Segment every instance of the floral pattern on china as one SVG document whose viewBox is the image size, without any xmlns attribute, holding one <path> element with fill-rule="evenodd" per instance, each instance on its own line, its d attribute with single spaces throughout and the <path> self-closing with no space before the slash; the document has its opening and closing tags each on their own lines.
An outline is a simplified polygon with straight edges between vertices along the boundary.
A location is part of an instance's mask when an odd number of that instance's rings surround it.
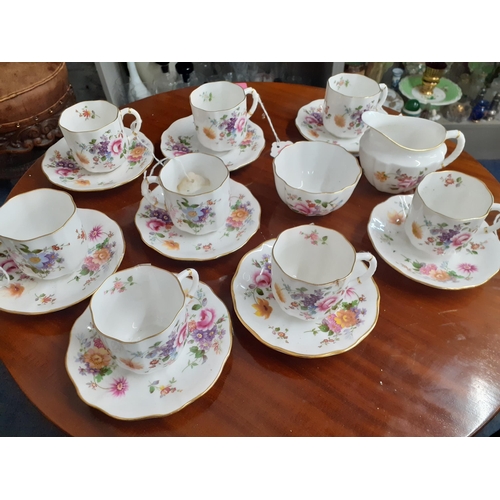
<svg viewBox="0 0 500 500">
<path fill-rule="evenodd" d="M 296 302 L 293 307 L 302 310 L 304 314 L 304 318 L 309 320 L 313 317 L 309 314 L 317 309 L 327 314 L 321 321 L 310 321 L 310 328 L 306 332 L 315 336 L 320 332 L 328 335 L 319 342 L 319 347 L 338 342 L 342 336 L 352 334 L 355 330 L 363 325 L 366 309 L 360 306 L 366 299 L 364 295 L 360 295 L 351 287 L 342 292 L 346 294 L 344 300 L 339 300 L 338 296 L 325 298 L 323 294 L 304 294 L 303 290 L 298 289 L 294 292 L 296 296 Z M 273 308 L 270 304 L 271 299 L 284 301 L 281 296 L 281 289 L 276 286 L 274 296 L 272 291 L 271 264 L 271 255 L 263 254 L 261 259 L 252 259 L 252 265 L 255 269 L 252 275 L 248 288 L 244 293 L 244 297 L 253 301 L 254 316 L 269 320 L 273 313 Z M 289 343 L 288 330 L 276 325 L 270 325 L 271 332 L 280 342 Z M 311 238 L 311 244 L 318 244 L 318 239 Z"/>
<path fill-rule="evenodd" d="M 99 140 L 93 139 L 87 143 L 78 143 L 79 151 L 75 151 L 75 155 L 83 164 L 88 165 L 93 164 L 94 166 L 102 164 L 104 167 L 108 167 L 111 171 L 114 167 L 115 158 L 123 159 L 127 154 L 127 148 L 126 139 L 123 133 L 113 134 L 108 130 L 102 134 Z"/>
<path fill-rule="evenodd" d="M 376 108 L 376 104 L 370 103 L 364 106 L 360 105 L 354 108 L 344 106 L 344 113 L 335 115 L 333 119 L 336 126 L 342 129 L 346 126 L 348 131 L 355 130 L 356 135 L 362 135 L 365 129 L 364 123 L 362 119 L 362 115 L 365 111 L 369 111 Z M 325 118 L 329 119 L 333 116 L 330 112 L 329 106 L 325 106 Z"/>
<path fill-rule="evenodd" d="M 298 213 L 309 216 L 318 216 L 325 215 L 336 209 L 341 207 L 344 203 L 344 201 L 337 198 L 331 201 L 324 201 L 320 199 L 309 200 L 305 200 L 300 196 L 289 193 L 285 188 L 287 205 L 293 210 Z"/>
<path fill-rule="evenodd" d="M 228 318 L 227 314 L 217 314 L 214 308 L 209 306 L 205 292 L 200 287 L 189 305 L 187 321 L 181 328 L 178 336 L 183 343 L 187 336 L 185 349 L 189 349 L 189 357 L 182 371 L 189 369 L 195 369 L 207 361 L 209 354 L 218 355 L 222 353 L 222 346 L 230 332 L 226 329 Z M 78 336 L 79 350 L 76 361 L 79 366 L 78 371 L 81 376 L 88 378 L 87 387 L 95 391 L 99 390 L 113 398 L 119 398 L 126 397 L 130 386 L 129 375 L 113 376 L 115 372 L 123 373 L 119 368 L 114 357 L 101 341 L 93 324 L 90 322 L 86 333 Z M 160 366 L 160 362 L 168 358 L 170 351 L 169 340 L 166 344 L 154 343 L 147 352 L 138 353 L 133 359 L 127 360 L 127 365 L 133 369 L 144 363 L 149 363 L 150 367 L 155 368 Z M 167 378 L 162 381 L 162 371 L 158 369 L 158 379 L 144 384 L 144 391 L 162 398 L 184 390 L 178 384 L 175 378 Z M 118 287 L 119 293 L 122 287 Z"/>
</svg>

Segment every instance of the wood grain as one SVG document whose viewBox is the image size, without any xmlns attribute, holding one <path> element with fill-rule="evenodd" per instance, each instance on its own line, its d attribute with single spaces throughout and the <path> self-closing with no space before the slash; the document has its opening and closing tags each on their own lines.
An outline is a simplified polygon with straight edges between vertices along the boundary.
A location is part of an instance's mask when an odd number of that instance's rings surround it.
<svg viewBox="0 0 500 500">
<path fill-rule="evenodd" d="M 52 421 L 71 435 L 80 436 L 465 436 L 473 434 L 500 410 L 500 331 L 498 317 L 500 306 L 500 275 L 478 288 L 456 291 L 434 289 L 407 279 L 380 259 L 375 279 L 381 293 L 381 309 L 378 323 L 370 335 L 354 349 L 337 356 L 318 359 L 305 359 L 289 356 L 266 347 L 242 326 L 233 309 L 230 290 L 232 276 L 244 254 L 289 227 L 311 222 L 309 218 L 292 212 L 280 201 L 274 186 L 270 148 L 275 136 L 259 107 L 252 120 L 264 130 L 267 145 L 257 161 L 231 174 L 232 178 L 248 187 L 262 206 L 261 227 L 246 245 L 234 253 L 214 261 L 193 263 L 203 281 L 208 284 L 227 306 L 234 326 L 234 339 L 232 352 L 220 378 L 209 392 L 179 412 L 168 417 L 137 421 L 119 421 L 87 406 L 78 396 L 65 370 L 65 359 L 69 332 L 74 322 L 88 305 L 88 300 L 62 311 L 42 316 L 24 316 L 0 312 L 0 356 L 19 385 L 33 403 Z M 141 197 L 138 180 L 109 191 L 90 193 L 72 193 L 78 207 L 98 209 L 122 226 L 126 242 L 126 253 L 120 268 L 146 262 L 176 272 L 186 267 L 186 262 L 174 261 L 159 254 L 143 243 L 133 222 Z M 255 83 L 280 139 L 295 141 L 303 140 L 295 125 L 295 118 L 300 107 L 325 95 L 321 88 L 279 83 Z M 374 206 L 389 196 L 377 191 L 362 177 L 349 202 L 339 210 L 314 222 L 341 231 L 359 251 L 370 251 L 377 255 L 367 235 L 368 218 Z M 155 145 L 156 155 L 161 159 L 160 136 L 172 122 L 190 114 L 188 95 L 192 89 L 181 90 L 158 95 L 132 104 L 143 118 L 142 130 Z M 496 200 L 500 202 L 500 184 L 476 161 L 465 152 L 449 167 L 478 177 L 488 185 Z M 15 187 L 11 195 L 42 187 L 53 187 L 43 174 L 40 159 L 32 166 Z"/>
</svg>

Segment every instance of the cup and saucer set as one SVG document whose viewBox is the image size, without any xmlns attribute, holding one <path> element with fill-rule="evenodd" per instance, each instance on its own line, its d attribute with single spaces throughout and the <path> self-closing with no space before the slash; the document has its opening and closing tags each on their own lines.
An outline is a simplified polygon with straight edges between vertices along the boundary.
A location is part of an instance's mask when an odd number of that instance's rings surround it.
<svg viewBox="0 0 500 500">
<path fill-rule="evenodd" d="M 101 191 L 115 188 L 136 179 L 152 164 L 154 147 L 152 143 L 140 130 L 142 122 L 140 115 L 132 108 L 119 109 L 111 103 L 104 101 L 85 101 L 70 107 L 71 112 L 63 113 L 59 124 L 64 137 L 48 149 L 42 161 L 42 170 L 50 182 L 57 186 L 73 191 L 84 192 Z M 125 114 L 132 114 L 135 119 L 130 128 L 124 127 L 122 119 Z"/>
</svg>

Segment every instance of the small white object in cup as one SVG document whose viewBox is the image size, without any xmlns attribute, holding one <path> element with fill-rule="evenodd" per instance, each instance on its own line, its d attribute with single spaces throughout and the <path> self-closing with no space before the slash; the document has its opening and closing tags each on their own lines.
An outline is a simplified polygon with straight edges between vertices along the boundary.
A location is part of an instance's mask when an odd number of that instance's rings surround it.
<svg viewBox="0 0 500 500">
<path fill-rule="evenodd" d="M 140 115 L 137 111 L 129 107 L 121 110 L 113 104 L 106 101 L 97 100 L 79 102 L 63 111 L 59 120 L 59 126 L 63 134 L 72 157 L 80 167 L 92 173 L 100 173 L 113 171 L 126 162 L 128 151 L 128 143 L 123 122 L 123 116 L 130 113 L 136 118 L 130 127 L 135 135 L 139 131 L 142 123 Z"/>
<path fill-rule="evenodd" d="M 348 240 L 340 233 L 331 229 L 312 224 L 299 226 L 283 231 L 277 238 L 272 251 L 272 265 L 271 270 L 273 295 L 282 310 L 293 317 L 305 320 L 315 320 L 323 318 L 331 313 L 332 309 L 342 300 L 349 285 L 355 280 L 359 281 L 371 278 L 377 267 L 376 258 L 369 252 L 357 252 Z M 354 272 L 356 261 L 368 261 L 370 267 L 360 274 Z"/>
<path fill-rule="evenodd" d="M 19 270 L 29 276 L 39 279 L 56 279 L 76 271 L 81 265 L 87 254 L 87 237 L 80 219 L 77 208 L 71 195 L 67 192 L 51 189 L 36 189 L 13 197 L 0 207 L 0 240 Z"/>
<path fill-rule="evenodd" d="M 417 187 L 404 226 L 405 232 L 413 246 L 433 255 L 445 257 L 457 251 L 461 251 L 473 244 L 473 238 L 490 212 L 495 211 L 500 212 L 500 203 L 494 203 L 493 195 L 482 181 L 473 177 L 457 171 L 444 171 L 429 173 Z M 497 231 L 500 227 L 500 218 L 498 215 L 493 224 L 484 229 L 486 233 Z"/>
<path fill-rule="evenodd" d="M 348 201 L 359 181 L 362 171 L 355 157 L 340 146 L 324 142 L 300 141 L 283 149 L 273 162 L 274 178 L 277 192 L 283 202 L 293 211 L 309 216 L 320 216 L 325 215 L 341 207 Z"/>
<path fill-rule="evenodd" d="M 122 368 L 141 374 L 146 374 L 155 369 L 169 367 L 175 362 L 186 343 L 189 334 L 187 323 L 188 314 L 187 305 L 199 286 L 198 273 L 193 269 L 187 269 L 176 275 L 148 264 L 144 264 L 115 273 L 106 280 L 93 295 L 90 304 L 92 320 L 98 334 L 107 349 Z"/>
<path fill-rule="evenodd" d="M 203 192 L 210 188 L 211 184 L 209 180 L 203 176 L 198 174 L 194 172 L 187 172 L 185 176 L 180 182 L 177 187 L 177 192 L 181 194 L 196 194 L 200 192 Z"/>
</svg>

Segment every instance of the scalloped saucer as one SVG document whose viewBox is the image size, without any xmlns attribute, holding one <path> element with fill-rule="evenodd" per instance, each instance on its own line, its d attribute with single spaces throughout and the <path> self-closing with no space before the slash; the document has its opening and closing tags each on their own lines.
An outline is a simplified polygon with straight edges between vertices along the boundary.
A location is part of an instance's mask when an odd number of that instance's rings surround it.
<svg viewBox="0 0 500 500">
<path fill-rule="evenodd" d="M 338 138 L 328 132 L 323 125 L 323 109 L 324 99 L 317 99 L 300 108 L 295 121 L 297 128 L 303 137 L 310 141 L 322 141 L 338 145 L 352 153 L 359 153 L 359 142 L 362 134 L 356 138 L 346 139 Z M 381 109 L 380 112 L 386 114 L 385 110 Z"/>
<path fill-rule="evenodd" d="M 31 315 L 45 314 L 67 308 L 87 298 L 119 267 L 125 252 L 125 242 L 121 229 L 117 223 L 99 211 L 87 209 L 78 209 L 88 241 L 88 253 L 80 269 L 71 274 L 52 280 L 44 280 L 32 278 L 17 270 L 6 251 L 0 246 L 0 265 L 8 270 L 12 282 L 9 287 L 0 286 L 0 309 L 7 312 Z M 0 285 L 4 279 L 2 275 L 0 279 Z M 10 268 L 4 265 L 8 263 Z"/>
<path fill-rule="evenodd" d="M 271 270 L 271 254 L 275 239 L 265 242 L 255 249 L 247 253 L 241 260 L 232 281 L 231 290 L 234 307 L 237 315 L 245 327 L 259 340 L 270 348 L 290 355 L 307 358 L 326 357 L 342 353 L 356 346 L 372 331 L 378 321 L 380 297 L 379 290 L 373 278 L 362 284 L 358 284 L 348 289 L 346 297 L 323 322 L 305 321 L 291 316 L 282 311 L 273 296 L 270 284 Z M 361 261 L 355 265 L 366 267 Z"/>
<path fill-rule="evenodd" d="M 208 286 L 200 281 L 200 286 L 193 300 L 188 304 L 189 314 L 189 335 L 187 343 L 175 363 L 166 370 L 159 369 L 148 374 L 137 374 L 119 367 L 99 339 L 93 326 L 89 308 L 77 319 L 70 333 L 69 345 L 66 355 L 66 370 L 75 387 L 80 398 L 87 404 L 114 418 L 125 420 L 132 420 L 164 416 L 177 412 L 206 393 L 217 381 L 228 358 L 232 347 L 232 328 L 229 313 L 223 302 L 218 298 Z"/>
<path fill-rule="evenodd" d="M 161 150 L 165 157 L 171 159 L 177 156 L 189 153 L 198 152 L 209 154 L 219 157 L 226 165 L 231 172 L 251 163 L 259 157 L 265 145 L 265 141 L 262 129 L 250 120 L 248 120 L 247 127 L 247 138 L 241 143 L 239 147 L 230 151 L 220 152 L 213 151 L 205 147 L 198 142 L 192 115 L 189 116 L 176 121 L 161 135 Z"/>
<path fill-rule="evenodd" d="M 152 142 L 140 131 L 132 141 L 126 162 L 114 171 L 103 173 L 91 173 L 79 167 L 68 150 L 64 137 L 46 151 L 42 163 L 42 170 L 50 181 L 56 185 L 72 191 L 87 192 L 107 190 L 123 185 L 135 179 L 140 175 L 152 164 L 154 148 Z M 132 132 L 129 128 L 124 128 L 128 138 L 132 136 Z"/>
<path fill-rule="evenodd" d="M 374 247 L 382 259 L 399 272 L 412 280 L 434 288 L 454 290 L 476 287 L 485 283 L 497 273 L 500 268 L 500 243 L 496 233 L 478 233 L 470 241 L 465 248 L 446 259 L 431 255 L 414 247 L 408 239 L 404 230 L 403 224 L 410 207 L 413 195 L 397 195 L 389 198 L 384 202 L 376 206 L 372 211 L 368 225 L 368 235 Z"/>
<path fill-rule="evenodd" d="M 230 179 L 230 194 L 231 212 L 224 227 L 215 232 L 203 235 L 195 235 L 177 229 L 172 223 L 166 210 L 152 205 L 143 197 L 135 217 L 135 223 L 145 244 L 157 251 L 161 254 L 176 260 L 184 260 L 199 261 L 212 260 L 231 253 L 242 247 L 256 232 L 260 226 L 260 219 L 261 209 L 259 203 L 247 188 L 234 180 Z M 156 187 L 152 193 L 162 206 L 163 193 L 160 187 Z"/>
</svg>

